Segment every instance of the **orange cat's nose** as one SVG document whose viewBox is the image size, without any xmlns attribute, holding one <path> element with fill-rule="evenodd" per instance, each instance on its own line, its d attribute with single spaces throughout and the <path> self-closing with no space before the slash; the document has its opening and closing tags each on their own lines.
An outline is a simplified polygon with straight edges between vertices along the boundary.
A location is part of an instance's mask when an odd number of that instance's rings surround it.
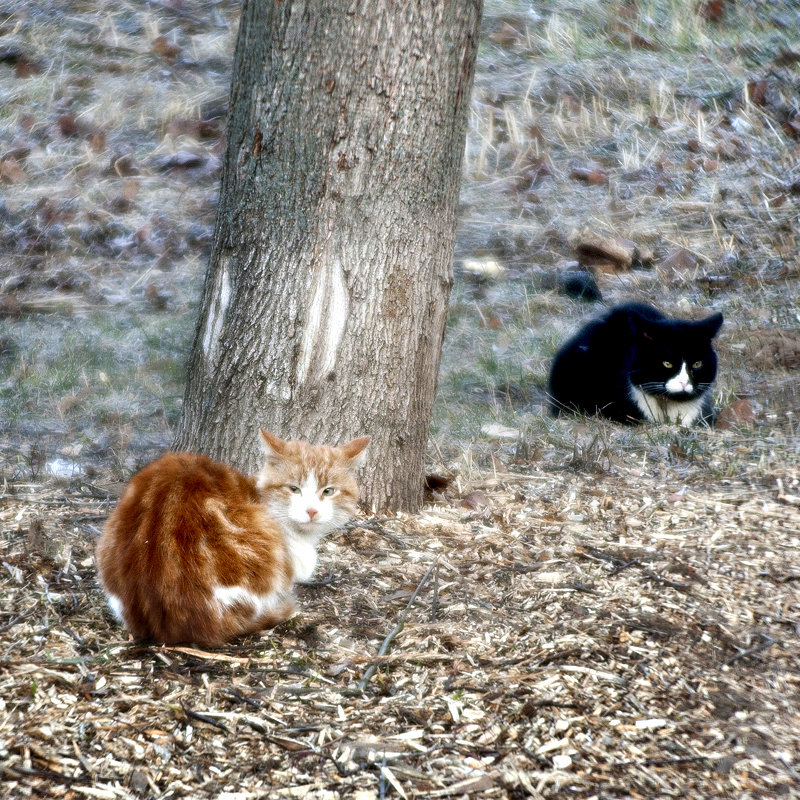
<svg viewBox="0 0 800 800">
<path fill-rule="evenodd" d="M 314 520 L 312 519 L 317 515 L 318 511 L 316 509 L 312 508 L 308 508 L 306 512 L 308 515 L 310 520 Z"/>
</svg>

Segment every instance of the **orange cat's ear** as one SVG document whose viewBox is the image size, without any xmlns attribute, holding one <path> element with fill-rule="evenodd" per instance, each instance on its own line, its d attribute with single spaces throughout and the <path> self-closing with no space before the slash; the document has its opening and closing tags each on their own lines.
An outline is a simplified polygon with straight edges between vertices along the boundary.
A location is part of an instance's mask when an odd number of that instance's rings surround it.
<svg viewBox="0 0 800 800">
<path fill-rule="evenodd" d="M 285 451 L 286 442 L 278 437 L 262 428 L 260 428 L 260 433 L 262 441 L 262 448 L 268 456 L 273 455 L 283 455 Z"/>
<path fill-rule="evenodd" d="M 370 441 L 370 437 L 366 436 L 357 438 L 343 445 L 338 448 L 343 454 L 347 460 L 353 462 L 353 466 L 359 465 L 364 460 L 364 450 Z"/>
</svg>

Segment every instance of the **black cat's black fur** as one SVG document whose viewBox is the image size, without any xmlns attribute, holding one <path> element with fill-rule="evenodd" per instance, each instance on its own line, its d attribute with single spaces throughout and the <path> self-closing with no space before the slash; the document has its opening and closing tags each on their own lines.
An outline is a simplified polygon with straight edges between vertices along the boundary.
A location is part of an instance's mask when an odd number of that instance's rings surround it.
<svg viewBox="0 0 800 800">
<path fill-rule="evenodd" d="M 649 305 L 631 302 L 613 308 L 601 317 L 589 322 L 564 344 L 556 355 L 551 370 L 549 384 L 550 410 L 556 415 L 565 412 L 597 414 L 625 424 L 639 421 L 713 424 L 711 386 L 717 372 L 717 359 L 711 342 L 723 322 L 722 314 L 717 313 L 698 321 L 671 319 Z"/>
</svg>

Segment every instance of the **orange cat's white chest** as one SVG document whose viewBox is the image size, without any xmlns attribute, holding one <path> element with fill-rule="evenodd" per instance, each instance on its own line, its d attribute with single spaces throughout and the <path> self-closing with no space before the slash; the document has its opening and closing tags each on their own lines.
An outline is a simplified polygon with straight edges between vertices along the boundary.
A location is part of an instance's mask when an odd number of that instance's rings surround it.
<svg viewBox="0 0 800 800">
<path fill-rule="evenodd" d="M 293 569 L 294 581 L 306 582 L 312 577 L 317 561 L 317 549 L 318 537 L 310 538 L 301 534 L 299 535 L 291 531 L 286 531 L 286 542 Z"/>
</svg>

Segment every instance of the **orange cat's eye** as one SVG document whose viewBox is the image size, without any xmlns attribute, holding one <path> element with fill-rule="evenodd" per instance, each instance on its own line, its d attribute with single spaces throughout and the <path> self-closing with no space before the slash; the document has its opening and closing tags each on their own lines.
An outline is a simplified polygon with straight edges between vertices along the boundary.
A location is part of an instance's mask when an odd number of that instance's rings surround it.
<svg viewBox="0 0 800 800">
<path fill-rule="evenodd" d="M 323 489 L 322 494 L 324 496 L 330 496 L 334 494 L 336 490 L 335 487 L 330 486 Z"/>
<path fill-rule="evenodd" d="M 692 365 L 692 369 L 698 369 L 702 367 L 704 363 L 700 360 L 695 362 Z"/>
<path fill-rule="evenodd" d="M 288 487 L 291 493 L 299 494 L 301 491 L 300 487 L 296 486 L 297 485 L 293 485 Z"/>
<path fill-rule="evenodd" d="M 673 366 L 672 362 L 668 361 L 663 361 L 665 362 L 662 362 L 664 367 L 668 369 L 671 369 Z"/>
</svg>

